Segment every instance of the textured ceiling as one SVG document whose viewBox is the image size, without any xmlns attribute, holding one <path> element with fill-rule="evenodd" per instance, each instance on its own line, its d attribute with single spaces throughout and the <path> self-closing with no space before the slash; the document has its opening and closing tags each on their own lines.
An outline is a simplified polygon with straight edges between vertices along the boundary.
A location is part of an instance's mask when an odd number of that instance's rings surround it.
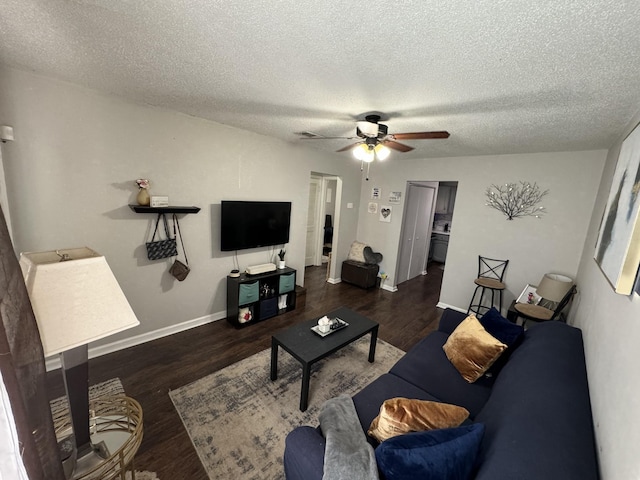
<svg viewBox="0 0 640 480">
<path fill-rule="evenodd" d="M 365 112 L 377 111 L 385 113 L 390 133 L 448 129 L 450 139 L 402 141 L 416 149 L 409 153 L 393 152 L 395 158 L 407 158 L 608 148 L 640 107 L 640 0 L 448 0 L 410 0 L 394 2 L 375 0 L 115 0 L 0 0 L 0 63 L 152 104 L 331 152 L 349 144 L 350 140 L 303 140 L 296 132 L 306 131 L 325 136 L 353 136 L 356 120 Z"/>
</svg>

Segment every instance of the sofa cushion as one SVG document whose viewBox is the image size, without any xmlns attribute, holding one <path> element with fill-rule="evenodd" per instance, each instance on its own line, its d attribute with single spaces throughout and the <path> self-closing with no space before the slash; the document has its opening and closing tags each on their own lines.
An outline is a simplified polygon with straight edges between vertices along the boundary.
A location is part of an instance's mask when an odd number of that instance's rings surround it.
<svg viewBox="0 0 640 480">
<path fill-rule="evenodd" d="M 381 407 L 385 400 L 396 397 L 403 397 L 416 399 L 437 401 L 438 399 L 429 393 L 406 381 L 396 376 L 387 373 L 382 375 L 368 385 L 353 396 L 353 399 L 363 431 L 366 432 L 374 418 L 379 414 Z M 369 441 L 373 445 L 377 445 L 378 441 L 368 436 Z"/>
<path fill-rule="evenodd" d="M 323 475 L 324 463 L 324 459 L 323 452 L 325 451 L 326 441 L 318 429 L 307 426 L 300 426 L 291 431 L 286 437 L 283 461 L 285 474 L 285 478 L 321 479 Z M 301 454 L 299 448 L 303 448 L 305 454 Z M 316 455 L 309 454 L 313 451 L 318 452 Z"/>
<path fill-rule="evenodd" d="M 459 325 L 449 337 L 443 348 L 447 357 L 460 373 L 464 379 L 471 383 L 475 381 L 483 375 L 508 346 L 487 332 L 475 315 L 471 314 Z"/>
<path fill-rule="evenodd" d="M 451 334 L 460 323 L 467 317 L 467 313 L 454 310 L 450 308 L 445 309 L 440 318 L 438 326 L 438 331 L 448 334 Z"/>
<path fill-rule="evenodd" d="M 395 437 L 380 444 L 375 451 L 378 468 L 387 480 L 412 480 L 418 478 L 422 480 L 467 480 L 472 472 L 484 429 L 484 425 L 476 423 L 471 425 L 454 428 L 412 433 Z"/>
<path fill-rule="evenodd" d="M 564 480 L 596 480 L 598 476 L 593 427 L 581 331 L 564 323 L 546 322 L 529 328 L 525 333 L 522 341 L 496 379 L 491 396 L 475 420 L 485 424 L 486 430 L 478 458 L 480 466 L 476 476 L 477 480 L 560 478 Z"/>
<path fill-rule="evenodd" d="M 469 416 L 469 412 L 462 407 L 439 402 L 396 397 L 385 401 L 381 406 L 379 415 L 374 418 L 367 433 L 381 442 L 393 437 L 411 432 L 457 427 L 463 423 Z"/>
<path fill-rule="evenodd" d="M 479 319 L 484 328 L 493 336 L 508 346 L 508 347 L 499 357 L 487 371 L 486 375 L 494 376 L 498 375 L 501 370 L 507 362 L 511 354 L 517 347 L 521 341 L 524 333 L 524 327 L 511 322 L 502 316 L 496 308 L 493 307 L 488 311 Z"/>
<path fill-rule="evenodd" d="M 466 382 L 447 358 L 442 348 L 448 338 L 448 334 L 436 331 L 424 338 L 404 355 L 391 369 L 390 373 L 401 378 L 422 390 L 431 394 L 436 400 L 464 407 L 469 411 L 472 418 L 476 416 L 486 402 L 490 394 L 493 380 L 484 377 L 473 383 Z M 413 398 L 430 399 L 423 397 L 418 397 L 411 395 L 392 395 Z M 391 398 L 391 394 L 385 398 Z M 370 420 L 376 415 L 376 411 Z"/>
<path fill-rule="evenodd" d="M 524 333 L 524 328 L 521 326 L 511 322 L 503 317 L 494 306 L 479 319 L 480 322 L 487 332 L 510 348 L 516 346 Z"/>
</svg>

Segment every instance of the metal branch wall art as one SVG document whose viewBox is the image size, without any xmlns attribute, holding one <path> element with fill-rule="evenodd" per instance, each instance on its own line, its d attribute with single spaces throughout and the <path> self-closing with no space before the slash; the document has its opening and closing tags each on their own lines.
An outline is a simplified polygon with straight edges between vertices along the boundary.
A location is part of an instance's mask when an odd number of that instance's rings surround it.
<svg viewBox="0 0 640 480">
<path fill-rule="evenodd" d="M 534 216 L 538 218 L 546 212 L 543 206 L 537 206 L 549 190 L 541 191 L 540 187 L 535 183 L 524 182 L 520 181 L 519 184 L 509 183 L 500 186 L 492 185 L 486 189 L 487 202 L 486 205 L 501 212 L 506 216 L 508 220 L 525 216 Z"/>
</svg>

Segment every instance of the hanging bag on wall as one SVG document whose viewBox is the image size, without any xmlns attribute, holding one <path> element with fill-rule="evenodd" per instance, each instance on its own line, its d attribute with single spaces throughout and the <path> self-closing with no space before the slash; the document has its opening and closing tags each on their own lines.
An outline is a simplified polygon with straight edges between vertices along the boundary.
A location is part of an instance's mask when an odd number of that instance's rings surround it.
<svg viewBox="0 0 640 480">
<path fill-rule="evenodd" d="M 180 281 L 182 281 L 186 278 L 190 271 L 189 263 L 184 245 L 183 238 L 181 234 L 179 223 L 176 215 L 174 213 L 173 217 L 174 231 L 174 238 L 179 236 L 186 264 L 177 259 L 174 262 L 169 271 L 170 274 Z"/>
<path fill-rule="evenodd" d="M 164 213 L 159 213 L 152 238 L 150 242 L 146 242 L 147 255 L 149 260 L 157 260 L 170 257 L 177 256 L 177 249 L 176 238 L 171 238 L 166 217 Z M 155 239 L 158 232 L 158 227 L 162 217 L 166 238 L 157 240 Z"/>
</svg>

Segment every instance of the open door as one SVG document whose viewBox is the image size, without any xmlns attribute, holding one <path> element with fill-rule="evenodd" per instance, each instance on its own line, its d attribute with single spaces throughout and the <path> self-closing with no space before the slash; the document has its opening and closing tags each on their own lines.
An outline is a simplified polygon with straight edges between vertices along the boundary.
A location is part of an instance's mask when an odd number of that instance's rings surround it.
<svg viewBox="0 0 640 480">
<path fill-rule="evenodd" d="M 319 256 L 320 246 L 319 242 L 320 230 L 320 207 L 322 179 L 316 176 L 312 176 L 309 185 L 309 197 L 306 236 L 306 243 L 305 266 L 321 265 L 321 257 Z"/>
</svg>

